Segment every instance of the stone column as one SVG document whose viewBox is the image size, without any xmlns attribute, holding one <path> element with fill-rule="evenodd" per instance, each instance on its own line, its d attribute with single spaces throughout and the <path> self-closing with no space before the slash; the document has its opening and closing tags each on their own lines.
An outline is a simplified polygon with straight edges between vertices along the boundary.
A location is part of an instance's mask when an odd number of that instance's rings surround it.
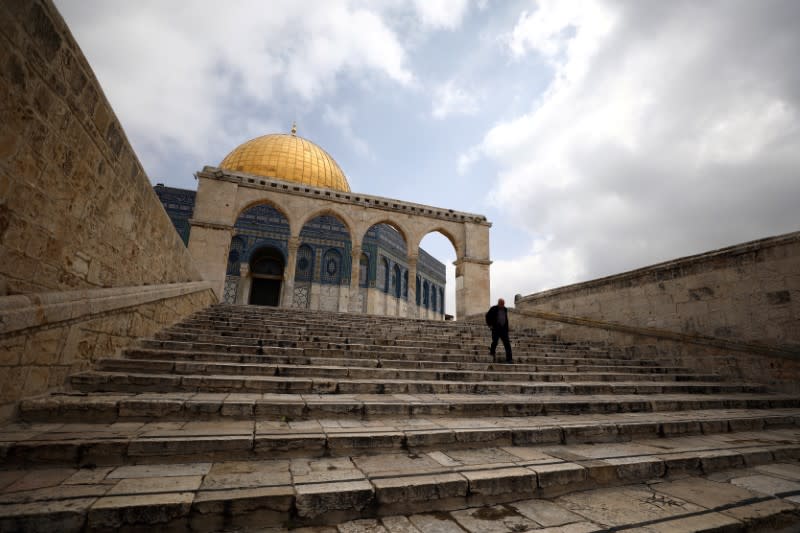
<svg viewBox="0 0 800 533">
<path fill-rule="evenodd" d="M 464 244 L 459 251 L 459 256 L 454 263 L 456 267 L 456 316 L 460 321 L 472 315 L 485 313 L 489 306 L 489 267 L 492 263 L 489 259 L 489 229 L 493 226 L 487 222 L 464 223 Z"/>
<path fill-rule="evenodd" d="M 190 219 L 191 229 L 188 250 L 204 280 L 211 282 L 218 299 L 221 303 L 224 298 L 224 290 L 230 245 L 234 230 L 233 226 L 200 221 L 195 219 Z"/>
<path fill-rule="evenodd" d="M 361 246 L 353 245 L 351 252 L 351 273 L 349 303 L 349 311 L 355 313 L 360 313 L 362 310 L 360 297 L 360 287 L 359 283 L 360 277 L 360 259 L 362 251 Z"/>
<path fill-rule="evenodd" d="M 235 209 L 238 184 L 220 179 L 216 174 L 200 172 L 196 175 L 198 179 L 198 189 L 196 194 L 188 248 L 193 260 L 204 280 L 211 282 L 219 301 L 224 300 L 224 288 L 230 244 L 237 214 Z"/>
<path fill-rule="evenodd" d="M 240 274 L 239 283 L 237 288 L 236 301 L 237 304 L 249 304 L 249 295 L 252 283 L 252 278 L 249 272 L 249 263 L 240 263 Z"/>
<path fill-rule="evenodd" d="M 457 318 L 461 320 L 471 315 L 485 313 L 490 303 L 490 276 L 489 269 L 492 261 L 470 258 L 460 258 L 455 262 L 456 270 L 456 310 Z"/>
<path fill-rule="evenodd" d="M 408 296 L 407 317 L 418 317 L 418 308 L 416 304 L 416 282 L 417 270 L 418 254 L 417 254 L 407 256 L 408 272 Z"/>
<path fill-rule="evenodd" d="M 288 250 L 287 264 L 284 271 L 282 298 L 281 307 L 293 307 L 294 286 L 297 258 L 297 253 L 300 243 L 300 238 L 296 236 L 292 236 L 288 240 L 287 246 Z"/>
</svg>

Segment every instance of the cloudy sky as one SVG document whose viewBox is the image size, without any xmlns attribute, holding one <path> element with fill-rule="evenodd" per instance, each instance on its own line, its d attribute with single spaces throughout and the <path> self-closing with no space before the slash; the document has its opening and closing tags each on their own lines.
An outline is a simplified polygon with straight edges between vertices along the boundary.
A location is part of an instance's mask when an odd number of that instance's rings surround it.
<svg viewBox="0 0 800 533">
<path fill-rule="evenodd" d="M 530 293 L 767 236 L 800 230 L 800 2 L 793 0 L 662 1 L 373 0 L 163 1 L 55 0 L 91 64 L 153 182 L 194 189 L 193 173 L 207 164 L 216 165 L 235 146 L 262 133 L 287 132 L 296 119 L 299 134 L 324 147 L 341 165 L 355 191 L 484 214 L 492 221 L 492 298 Z M 453 248 L 439 235 L 422 241 L 441 260 L 454 260 Z"/>
</svg>

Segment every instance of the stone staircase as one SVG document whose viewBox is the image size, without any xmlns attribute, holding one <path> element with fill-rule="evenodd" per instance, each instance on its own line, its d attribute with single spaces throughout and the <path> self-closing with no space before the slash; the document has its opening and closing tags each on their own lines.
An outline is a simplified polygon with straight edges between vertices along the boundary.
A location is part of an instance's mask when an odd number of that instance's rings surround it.
<svg viewBox="0 0 800 533">
<path fill-rule="evenodd" d="M 0 531 L 165 530 L 211 531 L 332 524 L 355 519 L 444 511 L 538 499 L 629 484 L 777 464 L 793 465 L 800 455 L 800 397 L 772 392 L 760 384 L 725 380 L 713 372 L 698 373 L 665 360 L 634 359 L 622 351 L 598 344 L 561 342 L 529 332 L 512 332 L 515 364 L 494 363 L 487 354 L 488 330 L 477 325 L 219 304 L 125 350 L 120 358 L 100 360 L 94 369 L 71 376 L 72 390 L 29 399 L 20 404 L 19 420 L 0 429 Z M 800 524 L 792 512 L 788 524 Z"/>
</svg>

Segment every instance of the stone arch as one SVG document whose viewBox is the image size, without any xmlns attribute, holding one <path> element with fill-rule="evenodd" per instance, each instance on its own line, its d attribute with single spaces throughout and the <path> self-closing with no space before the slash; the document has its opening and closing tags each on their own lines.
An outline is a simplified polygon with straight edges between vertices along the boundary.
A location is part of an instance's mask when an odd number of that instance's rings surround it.
<svg viewBox="0 0 800 533">
<path fill-rule="evenodd" d="M 357 226 L 352 219 L 341 211 L 331 207 L 324 207 L 311 212 L 303 216 L 303 218 L 299 220 L 297 235 L 299 236 L 305 226 L 310 222 L 319 217 L 326 216 L 330 216 L 335 218 L 344 225 L 349 234 L 351 242 L 355 245 L 360 242 L 360 236 L 358 236 L 354 230 Z"/>
<path fill-rule="evenodd" d="M 390 226 L 398 232 L 405 242 L 407 249 L 410 245 L 412 236 L 408 229 L 401 222 L 384 215 L 381 211 L 378 215 L 370 217 L 360 222 L 358 226 L 358 231 L 361 236 L 365 235 L 372 227 L 380 224 L 384 224 Z"/>
<path fill-rule="evenodd" d="M 288 223 L 290 230 L 290 235 L 293 227 L 293 219 L 289 211 L 285 207 L 269 198 L 263 197 L 248 201 L 237 207 L 234 217 L 233 223 L 236 224 L 244 213 L 252 208 L 264 205 L 272 208 L 282 215 L 282 216 Z"/>
<path fill-rule="evenodd" d="M 457 258 L 464 257 L 466 248 L 463 237 L 459 238 L 451 231 L 444 226 L 440 225 L 426 227 L 415 236 L 415 249 L 418 251 L 422 240 L 429 234 L 438 232 L 446 238 L 450 242 L 454 249 Z"/>
</svg>

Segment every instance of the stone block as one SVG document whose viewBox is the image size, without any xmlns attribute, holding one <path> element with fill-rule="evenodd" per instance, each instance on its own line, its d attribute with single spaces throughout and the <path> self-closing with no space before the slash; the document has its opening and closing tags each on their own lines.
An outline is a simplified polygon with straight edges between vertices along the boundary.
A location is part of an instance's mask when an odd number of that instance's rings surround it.
<svg viewBox="0 0 800 533">
<path fill-rule="evenodd" d="M 120 529 L 135 525 L 140 528 L 147 526 L 161 530 L 176 530 L 188 527 L 188 519 L 195 493 L 189 492 L 169 493 L 115 496 L 100 497 L 89 509 L 87 524 L 88 528 L 95 530 Z"/>
<path fill-rule="evenodd" d="M 627 457 L 623 458 L 613 458 L 605 459 L 606 462 L 616 467 L 618 478 L 622 481 L 645 481 L 649 479 L 658 478 L 662 477 L 666 471 L 666 467 L 665 462 L 657 458 L 639 457 Z"/>
<path fill-rule="evenodd" d="M 75 498 L 73 499 L 5 505 L 0 506 L 0 531 L 16 531 L 47 532 L 58 531 L 64 533 L 76 533 L 84 530 L 86 512 L 97 498 Z"/>
<path fill-rule="evenodd" d="M 586 480 L 588 475 L 586 469 L 579 465 L 572 463 L 557 463 L 555 464 L 545 464 L 533 466 L 529 468 L 537 474 L 538 485 L 545 495 L 553 495 L 562 493 L 583 485 Z"/>
<path fill-rule="evenodd" d="M 324 515 L 336 519 L 358 516 L 362 510 L 372 503 L 375 494 L 372 486 L 367 480 L 312 484 L 296 486 L 296 495 L 295 504 L 299 518 L 303 520 L 320 520 Z"/>
<path fill-rule="evenodd" d="M 400 477 L 374 478 L 372 481 L 375 487 L 375 495 L 377 503 L 382 506 L 397 506 L 410 509 L 424 502 L 454 498 L 466 498 L 468 490 L 468 480 L 459 474 L 443 474 L 416 475 Z"/>
<path fill-rule="evenodd" d="M 531 470 L 520 467 L 486 470 L 466 471 L 461 474 L 469 481 L 469 498 L 476 497 L 476 503 L 483 497 L 492 497 L 513 496 L 515 500 L 526 495 L 533 496 L 537 488 L 536 474 Z"/>
<path fill-rule="evenodd" d="M 327 439 L 325 433 L 313 434 L 277 435 L 256 435 L 254 441 L 254 451 L 261 456 L 269 457 L 275 454 L 281 456 L 297 454 L 305 454 L 315 457 L 323 455 L 326 451 Z"/>
</svg>

